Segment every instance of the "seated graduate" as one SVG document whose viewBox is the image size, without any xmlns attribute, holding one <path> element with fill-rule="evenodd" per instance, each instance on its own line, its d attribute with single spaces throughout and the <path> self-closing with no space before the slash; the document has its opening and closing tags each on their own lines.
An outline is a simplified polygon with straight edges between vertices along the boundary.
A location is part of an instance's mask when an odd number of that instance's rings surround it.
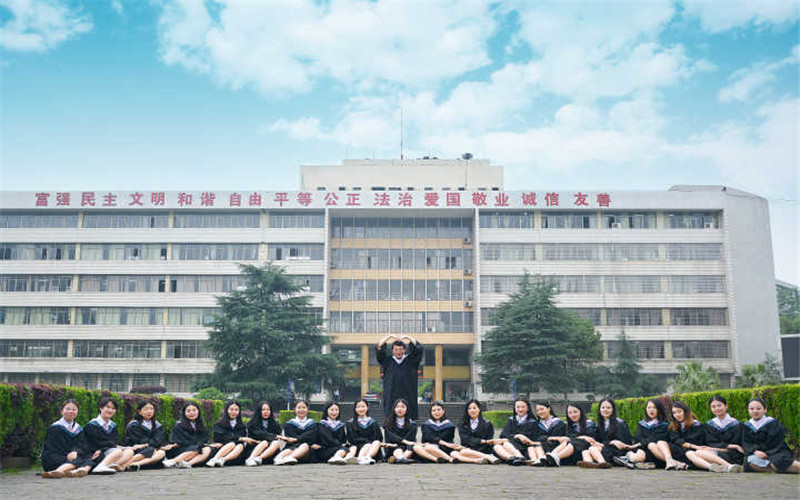
<svg viewBox="0 0 800 500">
<path fill-rule="evenodd" d="M 179 421 L 173 426 L 169 440 L 170 444 L 163 448 L 167 451 L 167 458 L 161 462 L 165 468 L 175 467 L 185 469 L 189 469 L 206 461 L 211 455 L 212 448 L 207 444 L 208 438 L 208 431 L 204 424 L 199 406 L 193 402 L 188 402 L 183 407 Z"/>
<path fill-rule="evenodd" d="M 248 437 L 255 441 L 255 445 L 253 448 L 249 458 L 245 461 L 245 466 L 257 466 L 268 461 L 279 452 L 283 441 L 282 431 L 280 425 L 275 419 L 271 408 L 271 404 L 265 401 L 261 401 L 256 407 L 253 416 L 248 424 Z"/>
<path fill-rule="evenodd" d="M 137 406 L 137 415 L 127 426 L 123 441 L 124 445 L 131 448 L 134 452 L 131 462 L 127 465 L 127 470 L 137 471 L 142 467 L 158 465 L 166 457 L 166 452 L 161 448 L 166 445 L 166 433 L 161 423 L 155 419 L 156 409 L 156 404 L 154 400 L 141 400 Z"/>
<path fill-rule="evenodd" d="M 615 457 L 623 456 L 629 451 L 634 450 L 640 446 L 638 443 L 634 444 L 627 424 L 624 420 L 617 417 L 615 402 L 609 398 L 604 398 L 599 402 L 597 420 L 598 422 L 594 447 L 600 450 L 605 461 L 611 463 Z"/>
<path fill-rule="evenodd" d="M 572 403 L 567 406 L 568 430 L 568 436 L 575 451 L 572 456 L 568 457 L 561 463 L 565 465 L 575 463 L 580 467 L 585 468 L 611 468 L 611 464 L 605 461 L 599 448 L 593 445 L 598 444 L 595 440 L 597 427 L 595 423 L 587 417 L 582 407 Z"/>
<path fill-rule="evenodd" d="M 100 412 L 98 416 L 87 424 L 84 430 L 87 445 L 87 449 L 93 453 L 91 459 L 99 464 L 90 472 L 94 474 L 113 474 L 124 470 L 131 461 L 134 455 L 133 449 L 123 447 L 118 444 L 119 434 L 116 423 L 112 420 L 118 409 L 118 402 L 113 397 L 102 397 L 98 404 Z"/>
<path fill-rule="evenodd" d="M 615 463 L 631 469 L 652 469 L 658 466 L 665 466 L 672 462 L 672 457 L 668 442 L 668 430 L 669 424 L 666 409 L 663 402 L 657 398 L 652 398 L 646 403 L 644 415 L 638 424 L 635 436 L 635 441 L 641 444 L 641 448 L 628 452 L 623 456 L 618 456 L 614 458 Z"/>
<path fill-rule="evenodd" d="M 492 446 L 496 444 L 502 444 L 500 440 L 494 439 L 494 428 L 492 423 L 483 418 L 480 401 L 473 399 L 466 403 L 463 416 L 458 431 L 462 447 L 450 454 L 460 462 L 482 464 L 496 464 L 500 462 L 499 458 L 492 454 Z"/>
<path fill-rule="evenodd" d="M 742 432 L 742 446 L 745 450 L 747 471 L 756 472 L 766 472 L 771 471 L 783 473 L 800 473 L 800 463 L 795 460 L 785 440 L 785 430 L 778 420 L 766 415 L 767 410 L 765 401 L 760 398 L 753 398 L 748 403 L 748 413 L 751 418 L 744 424 Z"/>
<path fill-rule="evenodd" d="M 710 463 L 708 469 L 713 472 L 724 472 L 739 473 L 744 471 L 744 450 L 741 445 L 742 424 L 728 414 L 728 406 L 727 401 L 722 395 L 714 395 L 709 401 L 709 406 L 715 417 L 709 420 L 704 427 L 705 431 L 706 446 L 696 452 L 696 456 Z"/>
<path fill-rule="evenodd" d="M 294 406 L 295 417 L 286 422 L 283 428 L 284 432 L 284 440 L 287 444 L 274 460 L 274 465 L 294 465 L 300 462 L 309 462 L 313 461 L 315 451 L 319 449 L 318 438 L 318 423 L 313 419 L 308 417 L 309 406 L 306 400 L 298 400 Z"/>
<path fill-rule="evenodd" d="M 226 465 L 241 465 L 244 461 L 244 452 L 245 446 L 256 441 L 247 437 L 247 428 L 240 417 L 241 407 L 239 401 L 228 401 L 225 405 L 220 419 L 212 426 L 213 438 L 212 448 L 217 448 L 216 454 L 205 463 L 206 467 L 222 467 Z"/>
<path fill-rule="evenodd" d="M 356 446 L 349 446 L 347 442 L 347 437 L 345 423 L 340 420 L 340 408 L 337 403 L 332 402 L 327 404 L 323 411 L 323 418 L 319 426 L 319 444 L 321 448 L 316 452 L 316 460 L 319 462 L 326 462 L 333 465 L 356 464 Z"/>
<path fill-rule="evenodd" d="M 690 408 L 684 403 L 680 401 L 673 401 L 671 408 L 672 418 L 668 433 L 668 440 L 672 457 L 679 462 L 676 469 L 681 470 L 687 469 L 689 463 L 693 462 L 694 452 L 702 448 L 705 444 L 705 432 L 702 424 L 694 415 Z"/>
<path fill-rule="evenodd" d="M 429 413 L 429 419 L 424 422 L 421 427 L 422 431 L 421 443 L 415 444 L 414 451 L 419 457 L 427 461 L 437 463 L 453 463 L 456 459 L 451 454 L 462 447 L 454 443 L 455 437 L 455 426 L 447 417 L 442 401 L 434 401 L 431 405 Z"/>
<path fill-rule="evenodd" d="M 62 418 L 52 424 L 47 430 L 44 440 L 41 458 L 43 471 L 42 478 L 58 479 L 65 477 L 85 477 L 95 464 L 89 459 L 82 427 L 75 420 L 78 414 L 78 403 L 72 399 L 67 399 L 61 406 L 61 412 Z"/>
<path fill-rule="evenodd" d="M 514 404 L 514 414 L 509 419 L 499 437 L 506 440 L 502 445 L 494 445 L 494 453 L 510 465 L 517 466 L 530 463 L 532 448 L 535 443 L 534 439 L 538 439 L 538 423 L 533 415 L 530 403 L 526 399 L 518 398 Z"/>
<path fill-rule="evenodd" d="M 534 461 L 533 466 L 544 466 L 559 467 L 562 459 L 572 456 L 574 449 L 568 436 L 568 429 L 565 422 L 556 417 L 549 402 L 541 401 L 536 403 L 535 408 L 538 417 L 539 437 L 539 444 L 534 446 Z"/>
<path fill-rule="evenodd" d="M 401 398 L 395 401 L 391 412 L 388 416 L 384 425 L 385 446 L 389 451 L 388 463 L 407 464 L 413 463 L 414 446 L 416 445 L 417 424 L 407 416 L 408 406 L 405 400 Z"/>
<path fill-rule="evenodd" d="M 365 399 L 361 399 L 355 403 L 354 412 L 354 417 L 347 422 L 346 427 L 347 440 L 351 445 L 356 447 L 356 452 L 358 457 L 357 462 L 360 465 L 370 465 L 375 464 L 381 450 L 382 434 L 379 424 L 369 416 L 369 404 Z"/>
</svg>

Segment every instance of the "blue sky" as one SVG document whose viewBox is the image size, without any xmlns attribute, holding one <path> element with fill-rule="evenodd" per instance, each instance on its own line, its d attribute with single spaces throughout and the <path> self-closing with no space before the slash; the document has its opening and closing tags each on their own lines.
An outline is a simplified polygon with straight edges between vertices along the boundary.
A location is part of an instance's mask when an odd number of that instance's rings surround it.
<svg viewBox="0 0 800 500">
<path fill-rule="evenodd" d="M 114 1 L 0 0 L 1 189 L 175 189 L 298 188 L 300 164 L 335 164 L 343 158 L 399 156 L 400 108 L 404 112 L 406 156 L 456 157 L 467 151 L 506 167 L 506 188 L 667 189 L 674 184 L 722 184 L 753 192 L 770 200 L 777 278 L 798 284 L 798 182 L 800 102 L 798 98 L 798 5 L 797 1 L 717 2 L 686 0 L 678 2 L 406 2 Z"/>
</svg>

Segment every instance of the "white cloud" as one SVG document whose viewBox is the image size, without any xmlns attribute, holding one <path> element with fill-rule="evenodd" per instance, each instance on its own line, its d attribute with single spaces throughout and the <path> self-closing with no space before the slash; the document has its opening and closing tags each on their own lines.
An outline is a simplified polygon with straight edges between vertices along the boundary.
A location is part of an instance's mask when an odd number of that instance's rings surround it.
<svg viewBox="0 0 800 500">
<path fill-rule="evenodd" d="M 683 3 L 685 15 L 698 18 L 703 28 L 707 31 L 714 33 L 726 31 L 734 28 L 752 26 L 762 28 L 790 23 L 797 20 L 800 7 L 795 0 L 755 0 L 733 1 L 684 0 Z"/>
<path fill-rule="evenodd" d="M 94 27 L 91 18 L 77 9 L 72 9 L 64 3 L 54 0 L 0 0 L 0 8 L 10 11 L 12 17 L 0 26 L 0 45 L 6 49 L 16 51 L 24 51 L 41 52 L 54 48 L 70 38 L 89 31 Z"/>
<path fill-rule="evenodd" d="M 119 0 L 112 0 L 111 5 L 112 9 L 117 15 L 122 16 L 124 15 L 124 8 L 121 1 Z"/>
<path fill-rule="evenodd" d="M 794 47 L 789 56 L 777 62 L 760 62 L 738 70 L 731 74 L 729 78 L 730 84 L 719 91 L 718 96 L 719 101 L 724 103 L 736 101 L 745 102 L 756 94 L 765 92 L 769 84 L 777 79 L 776 73 L 782 68 L 790 65 L 797 64 L 800 53 L 800 45 Z"/>
<path fill-rule="evenodd" d="M 495 26 L 486 4 L 479 2 L 436 2 L 423 5 L 411 2 L 370 2 L 350 1 L 326 3 L 311 2 L 271 3 L 236 2 L 220 0 L 209 4 L 187 1 L 173 1 L 165 4 L 159 21 L 159 31 L 162 59 L 169 64 L 180 64 L 190 69 L 210 74 L 219 82 L 236 89 L 250 84 L 263 93 L 284 92 L 305 92 L 326 78 L 367 90 L 385 82 L 410 86 L 422 86 L 459 75 L 487 64 L 486 42 Z"/>
</svg>

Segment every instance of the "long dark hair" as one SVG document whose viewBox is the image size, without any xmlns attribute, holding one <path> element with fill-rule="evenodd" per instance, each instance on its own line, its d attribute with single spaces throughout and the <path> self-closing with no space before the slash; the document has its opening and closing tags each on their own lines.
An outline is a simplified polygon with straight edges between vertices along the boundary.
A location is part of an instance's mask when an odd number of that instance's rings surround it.
<svg viewBox="0 0 800 500">
<path fill-rule="evenodd" d="M 322 418 L 323 420 L 331 418 L 328 413 L 329 409 L 333 407 L 333 406 L 337 406 L 340 410 L 340 414 L 338 418 L 336 420 L 342 421 L 341 420 L 341 409 L 340 405 L 336 402 L 329 402 L 324 408 L 322 414 Z"/>
<path fill-rule="evenodd" d="M 646 408 L 648 404 L 652 403 L 655 407 L 657 412 L 657 419 L 662 422 L 667 422 L 669 419 L 666 408 L 664 404 L 659 398 L 653 398 L 648 400 L 645 406 L 644 411 L 644 415 L 643 420 L 648 422 L 649 418 Z"/>
<path fill-rule="evenodd" d="M 557 417 L 549 401 L 537 401 L 534 406 L 542 406 L 547 408 L 550 410 L 550 414 L 551 418 L 556 417 Z M 538 417 L 538 413 L 536 413 L 537 419 Z"/>
<path fill-rule="evenodd" d="M 261 412 L 262 412 L 263 405 L 267 405 L 270 409 L 270 415 L 267 420 L 268 422 L 268 427 L 274 424 L 278 425 L 275 419 L 275 413 L 272 404 L 267 401 L 260 401 L 254 409 L 253 417 L 251 419 L 251 425 L 263 426 L 264 419 Z"/>
<path fill-rule="evenodd" d="M 192 421 L 186 417 L 186 411 L 188 407 L 192 406 L 196 407 L 198 411 L 198 415 L 194 422 L 196 431 L 200 433 L 204 433 L 206 429 L 203 421 L 201 408 L 197 403 L 189 401 L 185 404 L 182 409 L 180 418 L 179 423 L 183 426 L 188 429 L 192 429 Z"/>
<path fill-rule="evenodd" d="M 356 420 L 359 418 L 358 414 L 356 413 L 356 409 L 355 409 L 358 404 L 358 403 L 362 402 L 366 405 L 367 409 L 365 416 L 369 416 L 369 412 L 370 408 L 369 402 L 366 399 L 362 398 L 358 400 L 357 400 L 353 407 L 353 419 Z"/>
<path fill-rule="evenodd" d="M 577 422 L 578 426 L 578 434 L 581 435 L 586 432 L 587 422 L 587 418 L 585 413 L 582 407 L 574 403 L 567 403 L 567 419 L 570 426 L 575 423 L 569 417 L 568 410 L 570 406 L 577 409 L 579 412 L 579 417 Z"/>
<path fill-rule="evenodd" d="M 693 413 L 691 409 L 684 402 L 678 401 L 673 401 L 671 407 L 674 408 L 678 408 L 682 409 L 684 413 L 684 417 L 683 424 L 684 428 L 688 428 L 694 425 L 696 418 Z M 680 428 L 680 423 L 675 419 L 673 414 L 672 421 L 669 426 L 670 430 L 674 431 L 678 431 Z"/>
<path fill-rule="evenodd" d="M 597 417 L 597 432 L 605 434 L 605 419 L 602 415 L 600 410 L 603 403 L 606 402 L 610 403 L 612 408 L 612 412 L 609 418 L 609 433 L 614 434 L 616 430 L 617 418 L 616 405 L 613 399 L 609 398 L 602 398 L 598 404 Z"/>
<path fill-rule="evenodd" d="M 395 410 L 399 404 L 405 405 L 408 411 L 408 402 L 402 398 L 397 398 L 392 405 L 392 409 L 389 415 L 387 415 L 385 422 L 385 427 L 397 428 L 397 427 Z M 407 412 L 405 416 L 406 424 L 411 420 Z"/>
<path fill-rule="evenodd" d="M 228 409 L 232 406 L 235 405 L 239 407 L 240 414 L 237 420 L 237 426 L 241 425 L 242 422 L 241 417 L 241 405 L 238 400 L 228 400 L 224 406 L 222 414 L 217 422 L 217 424 L 224 426 L 230 426 L 231 420 L 228 413 Z"/>
<path fill-rule="evenodd" d="M 464 425 L 469 425 L 471 420 L 468 411 L 470 405 L 474 403 L 478 407 L 479 411 L 478 421 L 480 426 L 485 420 L 482 413 L 483 409 L 481 403 L 476 399 L 471 399 L 465 404 L 461 424 Z"/>
<path fill-rule="evenodd" d="M 429 411 L 429 418 L 437 422 L 442 422 L 447 419 L 446 411 L 444 406 L 444 402 L 440 400 L 432 401 Z M 443 412 L 442 416 L 439 420 L 435 420 L 432 414 L 432 411 L 435 406 L 441 407 Z"/>
<path fill-rule="evenodd" d="M 526 404 L 527 410 L 526 416 L 530 419 L 536 420 L 536 416 L 533 411 L 531 403 L 526 399 L 522 397 L 518 397 L 514 402 L 514 407 L 512 410 L 512 418 L 516 418 L 517 414 L 516 413 L 516 403 L 521 401 Z"/>
<path fill-rule="evenodd" d="M 140 401 L 137 405 L 136 409 L 136 413 L 134 419 L 140 423 L 144 421 L 144 417 L 139 412 L 148 404 L 154 407 L 154 414 L 152 418 L 153 421 L 156 421 L 156 416 L 155 414 L 158 410 L 158 408 L 155 401 L 151 399 L 147 399 Z"/>
</svg>

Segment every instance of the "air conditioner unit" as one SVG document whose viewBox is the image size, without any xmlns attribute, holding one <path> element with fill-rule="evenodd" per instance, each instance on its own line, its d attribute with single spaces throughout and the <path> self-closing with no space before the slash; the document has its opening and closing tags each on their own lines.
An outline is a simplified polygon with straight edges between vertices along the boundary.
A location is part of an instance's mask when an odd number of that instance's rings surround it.
<svg viewBox="0 0 800 500">
<path fill-rule="evenodd" d="M 329 264 L 329 268 L 332 269 L 336 269 L 336 263 L 335 261 L 331 261 Z"/>
<path fill-rule="evenodd" d="M 709 221 L 705 222 L 704 223 L 704 228 L 707 229 L 714 229 L 715 227 L 713 222 Z"/>
<path fill-rule="evenodd" d="M 430 333 L 436 333 L 436 327 L 434 326 L 428 326 L 426 329 L 427 332 Z"/>
<path fill-rule="evenodd" d="M 465 269 L 464 271 L 464 275 L 468 276 L 472 275 L 473 271 L 472 269 Z"/>
<path fill-rule="evenodd" d="M 471 238 L 470 237 L 466 237 L 464 238 L 463 239 L 463 244 L 471 244 L 472 242 Z"/>
<path fill-rule="evenodd" d="M 614 229 L 622 229 L 622 223 L 618 222 L 614 222 L 611 224 L 611 228 Z"/>
<path fill-rule="evenodd" d="M 472 308 L 473 306 L 473 302 L 471 301 L 464 301 L 463 305 L 467 308 Z"/>
</svg>

